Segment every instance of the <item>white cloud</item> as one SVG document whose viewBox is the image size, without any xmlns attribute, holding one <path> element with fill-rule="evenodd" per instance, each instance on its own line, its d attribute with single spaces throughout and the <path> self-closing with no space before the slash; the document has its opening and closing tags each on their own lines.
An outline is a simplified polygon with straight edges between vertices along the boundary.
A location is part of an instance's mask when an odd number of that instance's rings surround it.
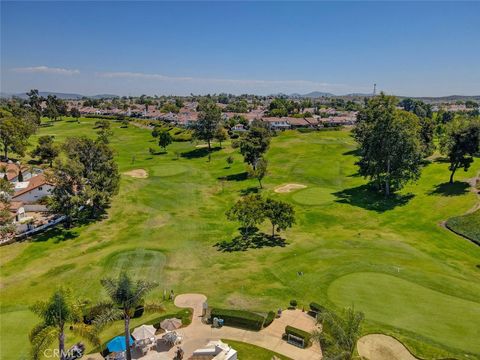
<svg viewBox="0 0 480 360">
<path fill-rule="evenodd" d="M 18 73 L 42 73 L 46 74 L 65 75 L 70 75 L 79 74 L 80 72 L 79 70 L 73 69 L 58 68 L 54 67 L 42 66 L 38 66 L 34 67 L 23 67 L 13 68 L 12 71 Z"/>
<path fill-rule="evenodd" d="M 306 87 L 319 89 L 332 88 L 336 88 L 340 89 L 345 88 L 350 88 L 351 86 L 344 84 L 335 84 L 323 82 L 318 82 L 306 80 L 272 80 L 238 79 L 212 78 L 179 77 L 176 77 L 159 74 L 155 74 L 132 72 L 105 72 L 101 73 L 96 73 L 97 76 L 104 78 L 115 78 L 146 79 L 163 81 L 184 82 L 191 82 L 207 84 L 226 84 L 244 86 L 267 87 L 275 86 L 276 87 L 284 86 L 289 87 Z"/>
</svg>

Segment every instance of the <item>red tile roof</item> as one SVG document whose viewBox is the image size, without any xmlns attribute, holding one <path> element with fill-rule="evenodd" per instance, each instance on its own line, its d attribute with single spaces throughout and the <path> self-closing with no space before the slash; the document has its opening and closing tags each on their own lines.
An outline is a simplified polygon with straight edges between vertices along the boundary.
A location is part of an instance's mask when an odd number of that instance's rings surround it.
<svg viewBox="0 0 480 360">
<path fill-rule="evenodd" d="M 12 197 L 13 199 L 34 189 L 43 185 L 47 184 L 47 182 L 44 174 L 39 174 L 39 175 L 32 177 L 28 182 L 28 186 L 16 192 L 15 193 Z"/>
</svg>

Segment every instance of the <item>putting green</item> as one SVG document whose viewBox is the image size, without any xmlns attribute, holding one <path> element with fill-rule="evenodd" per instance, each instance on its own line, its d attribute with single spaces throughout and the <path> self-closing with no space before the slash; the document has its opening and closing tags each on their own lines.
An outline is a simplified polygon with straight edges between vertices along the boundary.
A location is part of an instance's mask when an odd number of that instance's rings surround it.
<svg viewBox="0 0 480 360">
<path fill-rule="evenodd" d="M 441 293 L 391 275 L 371 272 L 360 272 L 351 274 L 335 279 L 328 288 L 328 296 L 337 306 L 344 307 L 354 305 L 356 309 L 364 312 L 367 318 L 373 320 L 409 331 L 413 331 L 454 348 L 468 350 L 473 353 L 480 354 L 480 326 L 480 305 L 477 303 Z"/>
<path fill-rule="evenodd" d="M 145 279 L 157 279 L 161 278 L 161 274 L 166 261 L 165 255 L 161 252 L 156 250 L 134 249 L 135 250 L 130 250 L 112 253 L 103 259 L 102 264 L 106 275 L 115 277 L 121 272 L 126 271 L 134 277 Z"/>
<path fill-rule="evenodd" d="M 188 168 L 179 164 L 163 164 L 162 166 L 155 170 L 154 176 L 166 177 L 178 175 L 187 172 Z"/>
<path fill-rule="evenodd" d="M 329 188 L 313 187 L 311 188 L 307 188 L 303 190 L 298 191 L 292 196 L 293 200 L 300 204 L 305 205 L 321 205 L 328 204 L 334 201 L 335 197 L 332 194 L 333 190 Z"/>
</svg>

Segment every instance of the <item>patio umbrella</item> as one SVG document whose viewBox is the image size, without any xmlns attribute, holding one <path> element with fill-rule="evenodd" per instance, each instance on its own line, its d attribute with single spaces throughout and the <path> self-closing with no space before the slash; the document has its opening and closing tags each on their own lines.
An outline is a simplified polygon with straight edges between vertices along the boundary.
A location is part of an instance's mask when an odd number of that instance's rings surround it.
<svg viewBox="0 0 480 360">
<path fill-rule="evenodd" d="M 149 339 L 155 336 L 156 330 L 154 326 L 152 325 L 142 325 L 139 327 L 135 328 L 132 334 L 136 341 L 137 340 Z"/>
<path fill-rule="evenodd" d="M 182 325 L 182 321 L 179 319 L 175 318 L 171 318 L 169 319 L 164 320 L 160 323 L 160 327 L 165 330 L 170 331 L 180 328 Z"/>
<path fill-rule="evenodd" d="M 125 336 L 117 336 L 107 343 L 107 347 L 110 352 L 119 352 L 126 351 Z M 133 344 L 134 342 L 133 338 L 131 336 L 130 338 L 130 343 Z"/>
<path fill-rule="evenodd" d="M 175 331 L 174 333 L 173 331 L 171 332 L 169 332 L 163 335 L 162 338 L 165 342 L 172 344 L 174 344 L 176 339 L 177 339 L 178 336 Z"/>
</svg>

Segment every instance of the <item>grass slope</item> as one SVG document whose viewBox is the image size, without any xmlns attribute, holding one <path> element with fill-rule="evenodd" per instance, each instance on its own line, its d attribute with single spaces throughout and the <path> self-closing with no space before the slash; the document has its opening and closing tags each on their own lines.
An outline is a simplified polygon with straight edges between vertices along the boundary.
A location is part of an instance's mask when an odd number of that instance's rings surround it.
<svg viewBox="0 0 480 360">
<path fill-rule="evenodd" d="M 456 233 L 466 237 L 466 238 L 470 239 L 480 245 L 480 210 L 475 210 L 477 211 L 467 214 L 461 216 L 453 217 L 447 220 L 446 225 L 447 227 Z"/>
<path fill-rule="evenodd" d="M 166 154 L 150 155 L 148 147 L 157 147 L 148 131 L 131 126 L 125 130 L 115 123 L 112 143 L 122 173 L 134 169 L 146 169 L 150 176 L 144 180 L 122 175 L 120 193 L 114 200 L 107 219 L 69 231 L 55 230 L 32 241 L 1 248 L 1 359 L 20 359 L 28 352 L 28 333 L 37 319 L 27 309 L 35 300 L 46 298 L 59 283 L 71 286 L 79 294 L 95 301 L 104 297 L 99 281 L 101 277 L 114 275 L 124 269 L 160 282 L 161 286 L 152 296 L 158 300 L 164 290 L 206 293 L 212 306 L 265 311 L 287 306 L 290 299 L 297 299 L 301 307 L 313 300 L 336 309 L 352 303 L 366 314 L 365 332 L 389 333 L 405 343 L 415 355 L 425 358 L 453 356 L 467 360 L 466 354 L 480 355 L 478 345 L 479 331 L 473 327 L 480 311 L 478 295 L 480 291 L 480 248 L 438 225 L 442 220 L 466 211 L 475 204 L 476 197 L 465 188 L 452 192 L 446 184 L 449 175 L 446 163 L 435 162 L 426 166 L 419 181 L 406 187 L 395 199 L 387 201 L 366 191 L 365 180 L 356 174 L 354 143 L 348 131 L 305 133 L 287 131 L 274 138 L 268 154 L 269 173 L 265 180 L 263 194 L 292 203 L 297 210 L 297 226 L 283 234 L 288 245 L 231 253 L 218 251 L 213 244 L 237 236 L 237 224 L 226 221 L 225 212 L 242 193 L 256 190 L 256 180 L 243 180 L 245 168 L 240 155 L 228 146 L 212 153 L 212 161 L 208 162 L 204 152 L 190 143 L 173 143 Z M 81 119 L 80 124 L 64 120 L 41 129 L 39 135 L 50 134 L 61 140 L 74 135 L 95 136 L 92 119 Z M 305 184 L 308 188 L 280 194 L 273 192 L 274 187 L 287 183 Z M 478 165 L 477 160 L 468 172 L 459 174 L 458 181 L 472 177 Z M 231 167 L 227 166 L 226 159 L 230 154 L 236 160 Z"/>
</svg>

